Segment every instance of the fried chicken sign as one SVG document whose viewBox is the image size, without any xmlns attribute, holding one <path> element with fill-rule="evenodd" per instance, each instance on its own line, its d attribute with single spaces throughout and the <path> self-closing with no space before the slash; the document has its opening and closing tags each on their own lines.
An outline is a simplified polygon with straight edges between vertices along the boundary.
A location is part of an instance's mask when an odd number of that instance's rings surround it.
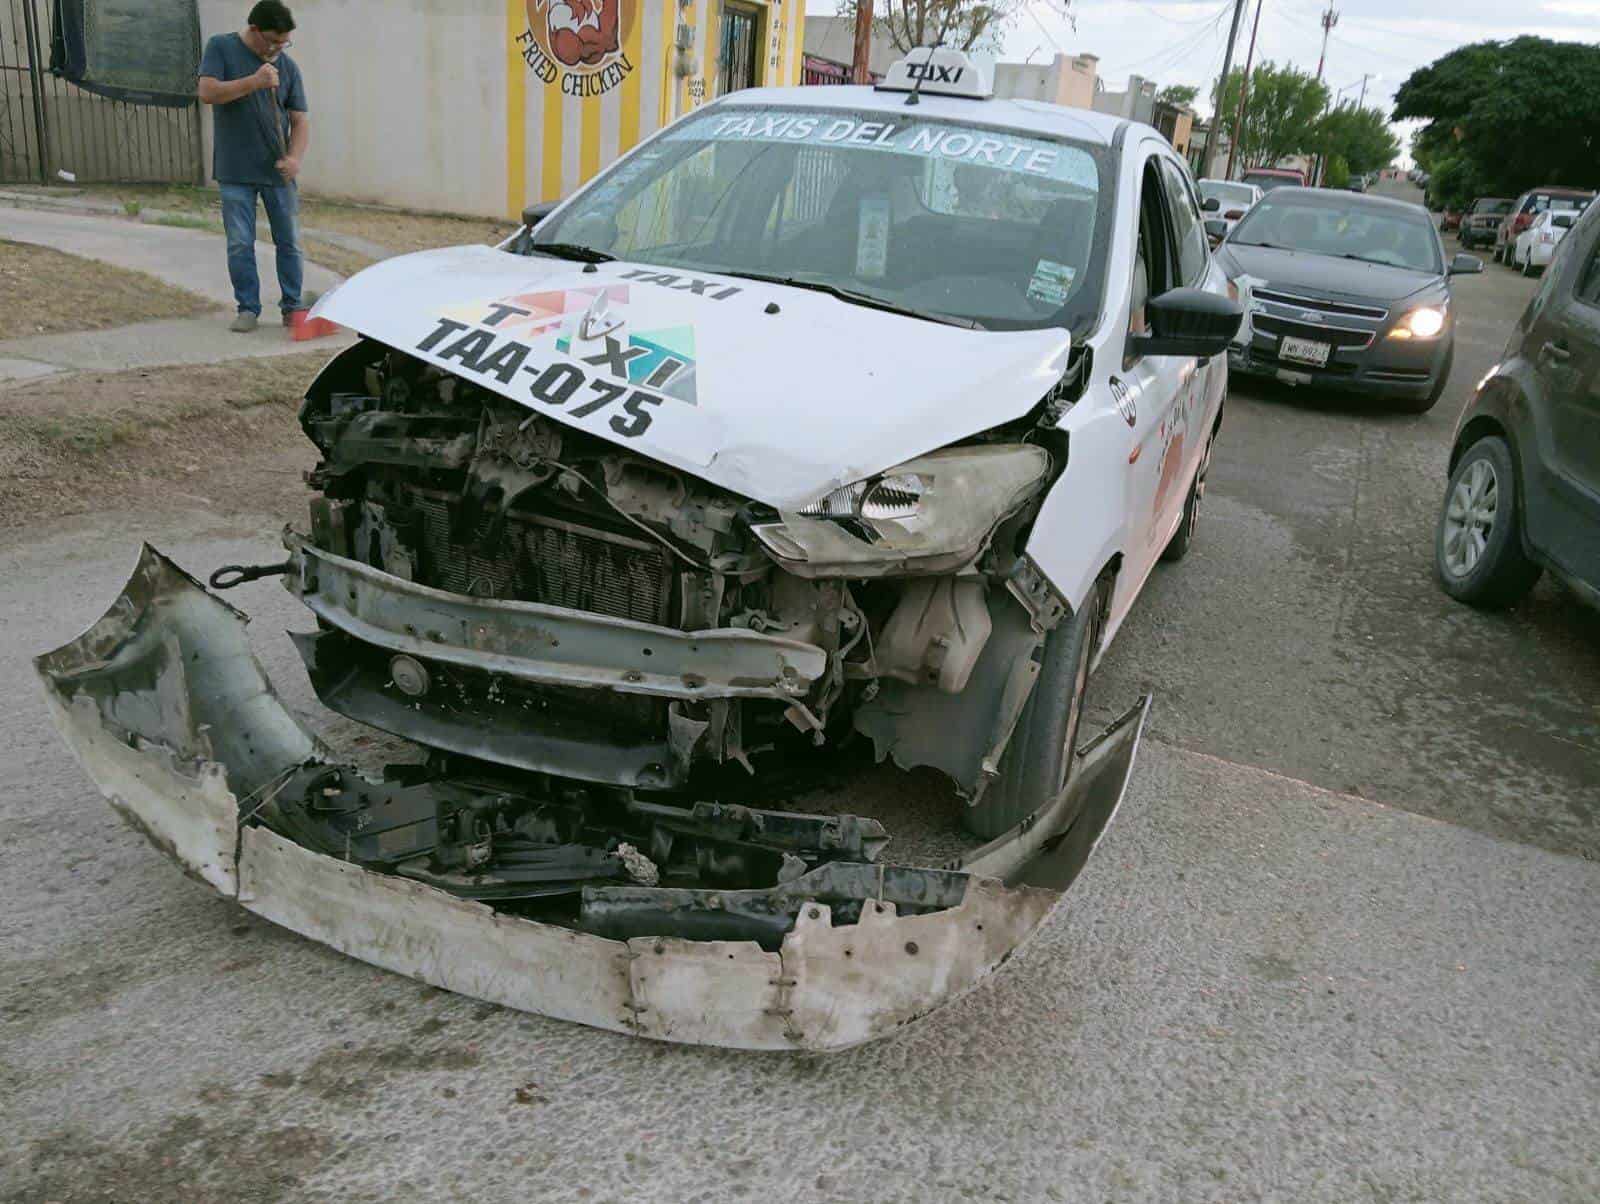
<svg viewBox="0 0 1600 1204">
<path fill-rule="evenodd" d="M 638 0 L 527 0 L 528 30 L 518 37 L 525 63 L 544 84 L 558 86 L 563 94 L 582 98 L 601 95 L 616 86 L 634 69 L 622 47 Z"/>
</svg>

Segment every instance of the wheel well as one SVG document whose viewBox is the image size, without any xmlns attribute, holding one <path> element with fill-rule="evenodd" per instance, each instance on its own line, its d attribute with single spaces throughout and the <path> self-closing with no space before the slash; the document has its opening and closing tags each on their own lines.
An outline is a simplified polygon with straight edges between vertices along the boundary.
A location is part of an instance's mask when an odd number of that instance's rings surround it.
<svg viewBox="0 0 1600 1204">
<path fill-rule="evenodd" d="M 1462 430 L 1452 449 L 1446 475 L 1453 473 L 1461 458 L 1472 445 L 1486 437 L 1502 437 L 1511 446 L 1515 457 L 1515 447 L 1505 427 L 1497 418 L 1487 415 L 1479 415 L 1471 420 Z"/>
</svg>

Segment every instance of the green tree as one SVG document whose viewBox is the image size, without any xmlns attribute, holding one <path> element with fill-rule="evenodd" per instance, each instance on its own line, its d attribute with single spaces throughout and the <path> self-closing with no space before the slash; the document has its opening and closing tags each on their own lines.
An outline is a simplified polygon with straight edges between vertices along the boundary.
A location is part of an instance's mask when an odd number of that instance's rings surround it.
<svg viewBox="0 0 1600 1204">
<path fill-rule="evenodd" d="M 1459 177 L 1487 195 L 1511 196 L 1545 182 L 1600 187 L 1600 46 L 1521 36 L 1506 42 L 1487 42 L 1461 47 L 1413 73 L 1395 94 L 1394 118 L 1421 118 L 1428 122 L 1412 145 L 1415 159 L 1433 173 L 1444 160 L 1465 159 Z"/>
<path fill-rule="evenodd" d="M 1324 185 L 1330 188 L 1343 188 L 1348 184 L 1351 174 L 1350 167 L 1342 155 L 1335 153 L 1328 157 L 1324 172 Z"/>
<path fill-rule="evenodd" d="M 1177 108 L 1191 107 L 1198 94 L 1199 88 L 1195 86 L 1185 85 L 1168 85 L 1159 91 L 1155 98 L 1157 104 L 1167 104 Z"/>
<path fill-rule="evenodd" d="M 1317 149 L 1329 157 L 1337 155 L 1344 161 L 1348 173 L 1362 175 L 1389 166 L 1400 151 L 1400 141 L 1390 128 L 1384 111 L 1374 108 L 1341 107 L 1329 111 L 1320 120 L 1317 137 Z"/>
<path fill-rule="evenodd" d="M 1001 32 L 1022 10 L 1025 0 L 875 0 L 873 30 L 886 37 L 902 53 L 918 47 L 939 44 L 962 50 L 997 49 Z M 854 21 L 856 9 L 855 0 L 840 0 L 835 9 L 836 16 Z"/>
<path fill-rule="evenodd" d="M 1243 130 L 1235 130 L 1244 71 L 1237 69 L 1229 73 L 1216 107 L 1224 135 L 1237 145 L 1236 163 L 1247 167 L 1272 165 L 1285 156 L 1316 151 L 1321 116 L 1329 98 L 1328 88 L 1312 76 L 1287 64 L 1280 68 L 1268 59 L 1257 65 L 1251 73 Z"/>
</svg>

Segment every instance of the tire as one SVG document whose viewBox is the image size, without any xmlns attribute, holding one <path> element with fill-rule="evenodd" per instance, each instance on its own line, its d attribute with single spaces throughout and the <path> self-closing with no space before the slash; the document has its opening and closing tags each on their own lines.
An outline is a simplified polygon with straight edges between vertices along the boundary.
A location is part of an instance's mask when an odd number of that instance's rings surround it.
<svg viewBox="0 0 1600 1204">
<path fill-rule="evenodd" d="M 1531 278 L 1535 273 L 1534 267 L 1531 261 L 1531 252 L 1529 256 L 1522 266 L 1522 276 Z"/>
<path fill-rule="evenodd" d="M 1001 760 L 999 777 L 990 784 L 978 803 L 966 809 L 963 822 L 969 833 L 984 839 L 995 837 L 1017 825 L 1063 788 L 1072 764 L 1071 753 L 1076 747 L 1089 666 L 1098 636 L 1105 583 L 1098 581 L 1078 611 L 1062 622 L 1046 638 L 1039 675 Z"/>
<path fill-rule="evenodd" d="M 1487 437 L 1473 444 L 1462 456 L 1449 480 L 1436 529 L 1435 554 L 1437 575 L 1444 591 L 1458 600 L 1487 610 L 1509 606 L 1524 597 L 1540 577 L 1542 568 L 1527 557 L 1522 545 L 1520 509 L 1515 465 L 1509 445 L 1499 437 Z"/>
<path fill-rule="evenodd" d="M 1211 457 L 1214 438 L 1214 433 L 1207 441 L 1201 462 L 1188 492 L 1179 526 L 1160 555 L 1160 560 L 1169 563 L 1180 561 L 1188 554 L 1196 531 L 1205 487 L 1205 479 Z"/>
</svg>

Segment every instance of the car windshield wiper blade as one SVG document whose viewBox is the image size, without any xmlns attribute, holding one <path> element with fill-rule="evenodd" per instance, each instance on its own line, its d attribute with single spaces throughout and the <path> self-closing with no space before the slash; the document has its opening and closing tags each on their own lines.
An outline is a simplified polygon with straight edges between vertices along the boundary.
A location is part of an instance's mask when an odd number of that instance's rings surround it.
<svg viewBox="0 0 1600 1204">
<path fill-rule="evenodd" d="M 1268 242 L 1255 242 L 1240 240 L 1232 240 L 1231 245 L 1240 246 L 1260 247 L 1267 249 L 1274 249 L 1292 251 L 1298 250 L 1297 248 L 1287 247 Z"/>
<path fill-rule="evenodd" d="M 1340 253 L 1337 257 L 1344 259 L 1367 263 L 1404 270 L 1419 271 L 1425 270 L 1406 264 L 1398 264 L 1389 260 L 1377 259 L 1353 253 Z"/>
<path fill-rule="evenodd" d="M 589 263 L 613 262 L 616 257 L 609 253 L 577 243 L 552 242 L 550 243 L 532 243 L 529 248 L 531 252 L 560 258 Z"/>
<path fill-rule="evenodd" d="M 733 270 L 717 269 L 721 275 L 821 292 L 846 302 L 914 318 L 972 329 L 983 329 L 981 323 L 972 319 L 934 313 L 903 306 L 883 298 L 823 281 L 773 274 Z"/>
</svg>

